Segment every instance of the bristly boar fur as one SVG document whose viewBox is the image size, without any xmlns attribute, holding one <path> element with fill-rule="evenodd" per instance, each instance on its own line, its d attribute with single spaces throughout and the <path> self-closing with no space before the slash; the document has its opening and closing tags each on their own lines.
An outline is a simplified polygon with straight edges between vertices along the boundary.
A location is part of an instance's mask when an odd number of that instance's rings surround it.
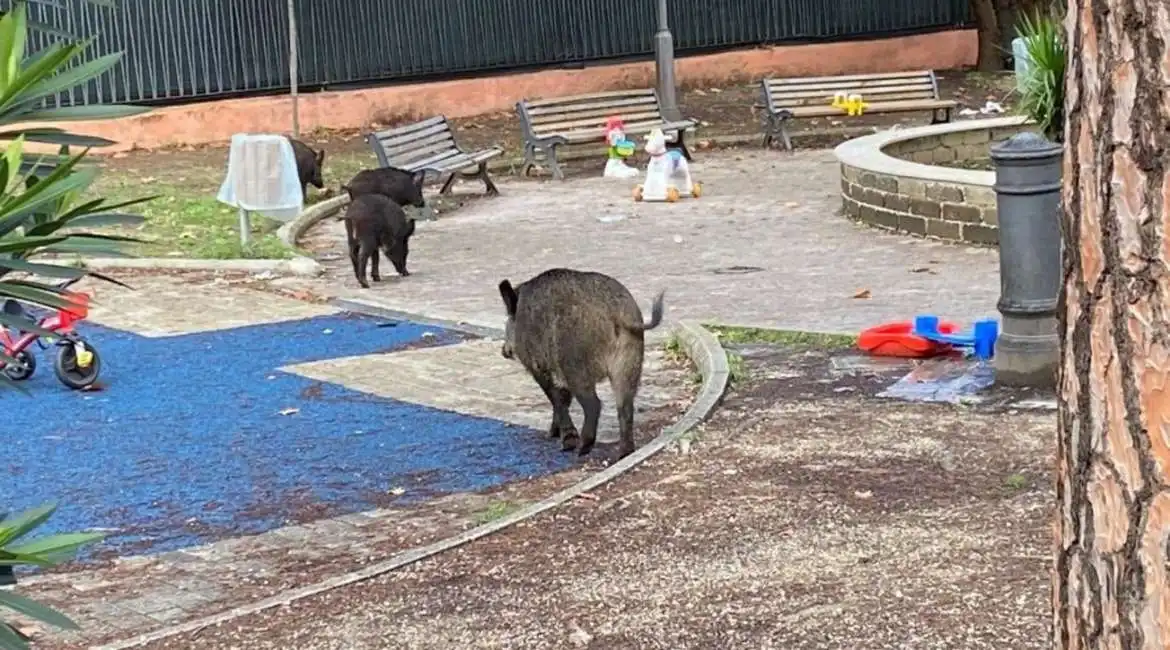
<svg viewBox="0 0 1170 650">
<path fill-rule="evenodd" d="M 373 281 L 380 282 L 378 250 L 382 250 L 400 275 L 409 276 L 406 264 L 409 251 L 409 240 L 415 229 L 415 221 L 407 217 L 401 206 L 382 195 L 371 194 L 356 197 L 348 207 L 344 218 L 349 252 L 355 276 L 362 288 L 370 288 L 365 278 L 368 262 L 370 266 L 370 276 Z"/>
<path fill-rule="evenodd" d="M 368 194 L 377 194 L 385 196 L 401 206 L 410 205 L 419 208 L 425 207 L 423 188 L 425 181 L 425 171 L 411 172 L 393 167 L 382 168 L 359 171 L 342 189 L 353 198 Z"/>
<path fill-rule="evenodd" d="M 307 188 L 310 184 L 319 189 L 324 189 L 324 185 L 322 173 L 323 162 L 325 157 L 325 150 L 315 151 L 306 144 L 299 140 L 288 138 L 293 150 L 303 196 L 307 198 Z"/>
<path fill-rule="evenodd" d="M 644 356 L 644 332 L 657 327 L 663 319 L 663 292 L 654 299 L 649 322 L 643 322 L 642 312 L 629 290 L 616 279 L 600 273 L 554 267 L 515 287 L 506 279 L 500 282 L 499 289 L 508 316 L 504 343 L 501 351 L 504 357 L 520 361 L 545 393 L 554 409 L 548 436 L 560 438 L 563 450 L 576 449 L 579 456 L 589 454 L 595 443 L 601 405 L 595 389 L 599 382 L 608 378 L 615 397 L 620 429 L 620 458 L 634 451 L 633 428 L 634 403 L 639 388 Z M 569 408 L 574 397 L 584 410 L 584 422 L 579 435 L 570 418 Z"/>
</svg>

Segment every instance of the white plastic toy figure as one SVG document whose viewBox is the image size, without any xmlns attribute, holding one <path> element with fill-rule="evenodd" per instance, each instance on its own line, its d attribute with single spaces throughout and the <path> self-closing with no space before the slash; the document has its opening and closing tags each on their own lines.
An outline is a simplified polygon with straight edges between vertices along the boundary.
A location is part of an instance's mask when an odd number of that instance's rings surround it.
<svg viewBox="0 0 1170 650">
<path fill-rule="evenodd" d="M 609 146 L 607 163 L 602 177 L 627 179 L 635 177 L 639 174 L 638 170 L 625 164 L 625 159 L 632 155 L 635 147 L 634 143 L 627 139 L 624 133 L 624 123 L 619 117 L 612 117 L 607 120 L 606 129 L 606 139 Z"/>
<path fill-rule="evenodd" d="M 701 195 L 701 185 L 697 182 L 693 182 L 686 159 L 679 150 L 667 150 L 663 132 L 659 129 L 653 129 L 646 137 L 645 150 L 650 156 L 644 185 L 638 185 L 634 191 L 634 200 L 639 201 L 658 201 L 675 202 L 682 196 L 697 198 Z"/>
</svg>

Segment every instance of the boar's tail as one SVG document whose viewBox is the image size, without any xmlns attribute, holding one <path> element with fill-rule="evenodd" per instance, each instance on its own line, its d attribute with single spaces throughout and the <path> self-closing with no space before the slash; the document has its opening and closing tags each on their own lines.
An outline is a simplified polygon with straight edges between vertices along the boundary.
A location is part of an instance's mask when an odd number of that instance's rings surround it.
<svg viewBox="0 0 1170 650">
<path fill-rule="evenodd" d="M 649 321 L 645 323 L 624 323 L 623 327 L 632 332 L 642 332 L 652 330 L 659 326 L 663 318 L 664 312 L 664 291 L 662 291 L 654 299 L 651 310 L 651 316 Z"/>
</svg>

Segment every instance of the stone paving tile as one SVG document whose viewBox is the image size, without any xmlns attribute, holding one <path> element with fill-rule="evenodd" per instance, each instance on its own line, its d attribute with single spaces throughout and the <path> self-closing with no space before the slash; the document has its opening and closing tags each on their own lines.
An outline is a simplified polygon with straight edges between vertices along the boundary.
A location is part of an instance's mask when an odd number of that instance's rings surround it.
<svg viewBox="0 0 1170 650">
<path fill-rule="evenodd" d="M 451 217 L 421 223 L 411 245 L 410 278 L 391 277 L 367 290 L 358 287 L 343 251 L 344 228 L 332 218 L 315 227 L 306 240 L 329 270 L 324 278 L 307 282 L 321 295 L 362 298 L 396 310 L 496 327 L 504 320 L 496 285 L 504 276 L 518 282 L 554 265 L 608 272 L 626 283 L 645 310 L 656 291 L 667 289 L 667 321 L 689 318 L 751 325 L 854 332 L 870 325 L 932 311 L 963 323 L 994 315 L 999 288 L 997 251 L 900 236 L 853 224 L 840 215 L 840 170 L 831 151 L 795 152 L 736 151 L 701 154 L 691 169 L 704 186 L 703 198 L 675 203 L 633 203 L 628 189 L 634 182 L 597 178 L 558 182 L 504 182 L 499 198 L 473 202 Z M 852 297 L 864 290 L 871 292 L 867 300 Z M 288 279 L 279 283 L 305 285 L 304 280 Z M 621 217 L 607 224 L 598 218 Z"/>
<path fill-rule="evenodd" d="M 462 413 L 497 419 L 541 430 L 547 428 L 550 416 L 547 398 L 521 366 L 501 357 L 499 341 L 482 340 L 457 345 L 320 361 L 290 366 L 282 369 L 313 379 L 341 384 L 353 389 L 380 396 Z M 644 378 L 637 402 L 638 412 L 660 407 L 677 399 L 676 376 L 662 373 L 664 354 L 660 346 L 649 346 L 644 365 Z M 613 397 L 608 385 L 603 384 L 597 389 L 604 406 L 597 440 L 604 443 L 618 441 L 618 432 Z M 580 407 L 574 401 L 573 412 L 575 421 L 580 423 L 583 417 Z"/>
<path fill-rule="evenodd" d="M 78 286 L 94 296 L 88 319 L 108 327 L 135 332 L 143 336 L 158 337 L 310 318 L 336 313 L 336 308 L 284 298 L 267 292 L 237 287 L 228 288 L 222 283 L 180 283 L 167 278 L 141 277 L 127 282 L 136 291 L 103 282 L 87 281 Z"/>
</svg>

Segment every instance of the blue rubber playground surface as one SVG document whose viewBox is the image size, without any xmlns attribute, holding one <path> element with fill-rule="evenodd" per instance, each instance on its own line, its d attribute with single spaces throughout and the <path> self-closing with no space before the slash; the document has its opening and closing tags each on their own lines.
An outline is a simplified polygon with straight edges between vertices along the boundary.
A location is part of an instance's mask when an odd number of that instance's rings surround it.
<svg viewBox="0 0 1170 650">
<path fill-rule="evenodd" d="M 404 322 L 394 327 L 376 327 L 383 321 L 347 314 L 152 339 L 86 322 L 81 329 L 99 350 L 103 365 L 100 391 L 75 393 L 56 381 L 48 351 L 37 352 L 40 368 L 26 384 L 31 398 L 12 391 L 0 394 L 6 420 L 0 465 L 0 507 L 15 511 L 53 500 L 61 506 L 42 532 L 109 529 L 101 554 L 158 552 L 196 545 L 220 537 L 261 532 L 308 515 L 334 515 L 386 505 L 391 491 L 406 490 L 395 504 L 448 492 L 483 489 L 514 479 L 553 472 L 570 465 L 572 459 L 538 432 L 498 421 L 453 413 L 379 397 L 280 371 L 285 365 L 381 352 L 418 344 L 430 333 L 426 345 L 457 343 L 455 334 Z"/>
</svg>

